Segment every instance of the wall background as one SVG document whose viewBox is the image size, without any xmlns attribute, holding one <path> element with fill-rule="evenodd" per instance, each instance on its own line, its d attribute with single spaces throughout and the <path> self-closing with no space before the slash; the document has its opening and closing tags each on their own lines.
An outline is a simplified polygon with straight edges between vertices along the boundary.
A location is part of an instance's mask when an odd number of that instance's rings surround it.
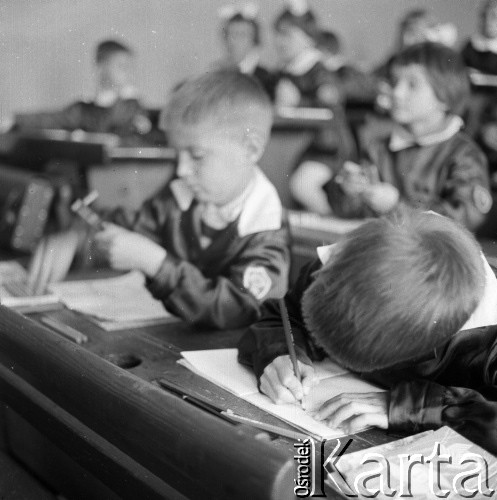
<svg viewBox="0 0 497 500">
<path fill-rule="evenodd" d="M 136 82 L 147 105 L 159 106 L 164 102 L 169 89 L 180 79 L 205 68 L 221 54 L 217 10 L 230 1 L 221 0 L 0 0 L 0 122 L 5 121 L 14 111 L 32 111 L 63 106 L 77 98 L 91 96 L 93 90 L 92 59 L 94 45 L 103 38 L 119 38 L 133 47 L 137 54 Z M 340 35 L 346 53 L 352 61 L 365 63 L 369 66 L 382 60 L 393 47 L 397 24 L 406 11 L 418 7 L 429 8 L 440 20 L 454 22 L 459 28 L 459 40 L 463 41 L 475 28 L 480 2 L 476 0 L 310 0 L 311 6 L 321 18 L 321 24 Z M 271 63 L 273 59 L 271 44 L 271 23 L 284 4 L 282 0 L 259 0 L 260 16 L 264 29 L 265 61 Z M 230 3 L 245 4 L 237 0 Z"/>
</svg>

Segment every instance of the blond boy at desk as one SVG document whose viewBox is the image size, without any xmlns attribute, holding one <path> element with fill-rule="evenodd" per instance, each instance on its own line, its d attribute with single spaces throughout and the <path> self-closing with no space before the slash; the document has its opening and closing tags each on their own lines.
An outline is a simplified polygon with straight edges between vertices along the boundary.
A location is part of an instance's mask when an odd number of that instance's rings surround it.
<svg viewBox="0 0 497 500">
<path fill-rule="evenodd" d="M 96 235 L 97 246 L 114 269 L 138 269 L 146 275 L 148 289 L 171 312 L 189 322 L 212 328 L 234 328 L 248 325 L 259 317 L 261 304 L 266 299 L 282 296 L 286 292 L 289 263 L 288 232 L 283 220 L 283 210 L 276 190 L 257 165 L 268 139 L 272 122 L 272 110 L 268 96 L 253 78 L 235 71 L 217 71 L 187 81 L 173 93 L 164 115 L 164 125 L 171 143 L 178 153 L 177 177 L 144 205 L 138 212 L 131 213 L 120 210 L 113 214 L 112 220 L 121 226 L 109 224 Z"/>
<path fill-rule="evenodd" d="M 293 372 L 278 307 L 273 301 L 267 302 L 262 319 L 251 327 L 239 343 L 239 361 L 253 368 L 260 381 L 260 389 L 278 404 L 301 400 L 314 384 L 314 370 L 311 362 L 327 356 L 344 367 L 386 387 L 388 391 L 383 393 L 343 394 L 326 402 L 315 417 L 349 434 L 370 425 L 398 432 L 414 433 L 447 425 L 492 452 L 497 454 L 497 394 L 496 387 L 497 317 L 497 280 L 472 235 L 450 219 L 431 213 L 414 212 L 393 218 L 374 219 L 362 225 L 338 244 L 318 249 L 320 259 L 303 270 L 295 286 L 285 297 L 293 330 L 302 379 L 298 380 Z"/>
</svg>

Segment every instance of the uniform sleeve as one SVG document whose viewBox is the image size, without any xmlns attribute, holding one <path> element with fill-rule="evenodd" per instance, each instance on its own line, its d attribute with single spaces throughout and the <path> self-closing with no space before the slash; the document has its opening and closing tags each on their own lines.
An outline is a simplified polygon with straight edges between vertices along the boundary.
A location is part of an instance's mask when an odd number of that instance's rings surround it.
<svg viewBox="0 0 497 500">
<path fill-rule="evenodd" d="M 248 326 L 259 318 L 262 301 L 267 299 L 284 296 L 287 289 L 289 265 L 288 232 L 286 228 L 275 231 L 268 231 L 255 234 L 250 237 L 244 250 L 232 264 L 227 275 L 208 278 L 193 264 L 170 255 L 166 257 L 156 275 L 148 281 L 147 286 L 154 297 L 162 301 L 168 310 L 189 322 L 202 326 L 220 329 L 237 328 Z"/>
<path fill-rule="evenodd" d="M 440 191 L 440 198 L 428 208 L 456 220 L 471 230 L 475 230 L 484 220 L 492 205 L 492 197 L 489 190 L 489 180 L 486 159 L 480 149 L 474 144 L 467 142 L 454 155 L 453 162 L 448 171 L 447 177 Z"/>
<path fill-rule="evenodd" d="M 271 363 L 275 358 L 288 353 L 283 326 L 277 300 L 270 300 L 264 306 L 261 318 L 247 330 L 240 340 L 238 346 L 238 356 L 239 362 L 253 369 L 258 380 L 267 365 Z M 298 358 L 305 363 L 310 364 L 311 360 L 322 359 L 322 355 L 312 342 L 303 320 L 300 306 L 303 293 L 312 281 L 313 273 L 321 267 L 319 259 L 303 268 L 296 283 L 285 297 L 285 301 L 287 308 L 294 338 Z"/>
<path fill-rule="evenodd" d="M 493 453 L 497 453 L 497 405 L 496 401 L 497 392 L 494 387 L 485 389 L 486 398 L 482 393 L 470 388 L 454 387 L 445 387 L 434 382 L 421 380 L 406 382 L 401 382 L 394 386 L 390 393 L 389 422 L 389 430 L 396 432 L 414 433 L 447 425 L 474 442 Z"/>
</svg>

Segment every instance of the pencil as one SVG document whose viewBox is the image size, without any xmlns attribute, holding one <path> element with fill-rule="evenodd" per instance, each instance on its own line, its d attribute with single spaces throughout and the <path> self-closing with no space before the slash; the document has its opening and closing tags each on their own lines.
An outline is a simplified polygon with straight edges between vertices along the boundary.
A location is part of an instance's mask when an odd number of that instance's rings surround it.
<svg viewBox="0 0 497 500">
<path fill-rule="evenodd" d="M 282 318 L 285 337 L 290 357 L 293 367 L 294 373 L 299 382 L 301 381 L 301 376 L 296 354 L 293 336 L 287 310 L 285 303 L 284 298 L 280 298 L 279 303 L 280 313 Z"/>
</svg>

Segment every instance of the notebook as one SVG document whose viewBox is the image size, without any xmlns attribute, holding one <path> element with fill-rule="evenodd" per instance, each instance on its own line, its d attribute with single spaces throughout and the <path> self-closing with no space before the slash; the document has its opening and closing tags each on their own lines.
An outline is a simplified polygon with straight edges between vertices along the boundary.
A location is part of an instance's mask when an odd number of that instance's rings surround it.
<svg viewBox="0 0 497 500">
<path fill-rule="evenodd" d="M 137 271 L 133 271 L 120 276 L 110 278 L 62 282 L 50 285 L 50 290 L 60 297 L 61 302 L 71 309 L 82 313 L 89 319 L 107 331 L 139 327 L 177 320 L 164 307 L 162 303 L 154 298 L 145 287 L 145 278 L 143 274 Z"/>
<path fill-rule="evenodd" d="M 382 391 L 382 389 L 359 378 L 329 360 L 314 364 L 319 383 L 306 398 L 305 404 L 306 410 L 302 409 L 301 405 L 297 404 L 276 405 L 269 398 L 258 391 L 256 378 L 252 371 L 237 361 L 237 349 L 218 349 L 216 350 L 192 351 L 181 352 L 183 357 L 178 362 L 197 374 L 258 407 L 280 418 L 302 432 L 317 439 L 328 439 L 343 436 L 344 432 L 339 429 L 332 429 L 322 422 L 316 421 L 312 416 L 313 412 L 320 408 L 323 403 L 334 396 L 346 392 L 363 392 Z"/>
<path fill-rule="evenodd" d="M 341 456 L 335 464 L 341 478 L 333 470 L 326 480 L 331 487 L 351 497 L 368 498 L 387 498 L 386 494 L 375 495 L 374 492 L 384 490 L 386 484 L 398 491 L 396 495 L 388 495 L 388 498 L 398 498 L 398 495 L 420 500 L 440 498 L 487 498 L 492 495 L 475 495 L 479 486 L 484 488 L 487 482 L 494 487 L 497 473 L 497 459 L 491 454 L 445 425 L 436 431 L 428 431 L 396 441 Z M 457 484 L 457 476 L 462 474 L 467 478 L 463 484 Z M 436 460 L 432 462 L 434 457 L 440 457 L 440 463 L 435 468 Z M 345 486 L 340 480 L 345 479 Z M 411 468 L 408 458 L 411 457 Z M 445 495 L 440 491 L 445 489 Z M 478 486 L 479 479 L 483 480 Z"/>
</svg>

